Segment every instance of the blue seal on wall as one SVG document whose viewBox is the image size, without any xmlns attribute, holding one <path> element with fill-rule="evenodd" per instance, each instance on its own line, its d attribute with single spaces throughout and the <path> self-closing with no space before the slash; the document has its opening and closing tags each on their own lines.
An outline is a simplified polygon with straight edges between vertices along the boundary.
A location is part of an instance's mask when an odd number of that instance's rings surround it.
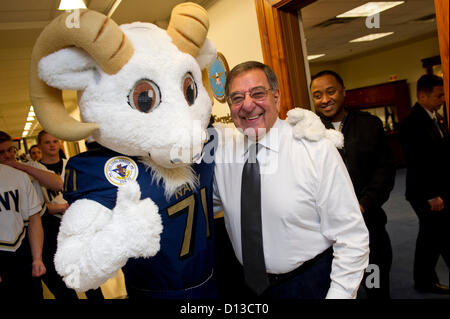
<svg viewBox="0 0 450 319">
<path fill-rule="evenodd" d="M 210 65 L 208 71 L 208 75 L 213 93 L 214 97 L 220 102 L 223 103 L 226 101 L 225 90 L 226 77 L 229 72 L 229 68 L 227 62 L 225 58 L 222 54 L 218 52 L 217 56 L 214 60 Z"/>
</svg>

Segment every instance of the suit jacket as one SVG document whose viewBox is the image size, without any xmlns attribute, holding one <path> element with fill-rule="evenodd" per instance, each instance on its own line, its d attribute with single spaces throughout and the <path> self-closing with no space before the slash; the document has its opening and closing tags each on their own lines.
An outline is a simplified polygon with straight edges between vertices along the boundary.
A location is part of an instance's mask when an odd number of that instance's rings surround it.
<svg viewBox="0 0 450 319">
<path fill-rule="evenodd" d="M 369 231 L 374 227 L 383 226 L 387 223 L 387 218 L 385 213 L 381 207 L 388 199 L 395 182 L 395 166 L 392 152 L 387 143 L 382 122 L 378 117 L 374 116 L 367 112 L 363 112 L 356 110 L 347 110 L 347 114 L 343 121 L 342 132 L 344 136 L 344 148 L 339 151 L 345 163 L 353 184 L 355 192 L 360 204 L 364 207 L 365 211 L 363 216 Z M 332 124 L 322 117 L 322 120 L 327 128 L 331 128 Z"/>
<path fill-rule="evenodd" d="M 449 181 L 449 169 L 450 162 L 449 153 L 449 140 L 447 128 L 441 124 L 441 130 L 445 136 L 442 138 L 436 125 L 427 112 L 420 104 L 416 103 L 408 116 L 402 123 L 400 129 L 401 142 L 405 157 L 407 169 L 406 186 L 406 199 L 410 201 L 425 201 L 440 196 L 444 199 L 444 201 L 448 200 L 450 179 Z M 442 124 L 442 119 L 437 113 L 438 119 Z"/>
</svg>

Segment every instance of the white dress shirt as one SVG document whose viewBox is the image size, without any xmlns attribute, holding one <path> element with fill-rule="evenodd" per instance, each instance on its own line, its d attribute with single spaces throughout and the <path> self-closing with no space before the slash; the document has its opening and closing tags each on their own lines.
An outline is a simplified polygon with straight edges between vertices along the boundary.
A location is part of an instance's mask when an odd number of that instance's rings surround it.
<svg viewBox="0 0 450 319">
<path fill-rule="evenodd" d="M 278 118 L 273 128 L 258 142 L 261 146 L 257 156 L 261 171 L 262 227 L 265 261 L 267 272 L 275 274 L 290 272 L 333 245 L 334 254 L 331 275 L 331 285 L 326 298 L 355 298 L 365 269 L 368 265 L 369 237 L 350 178 L 341 157 L 333 144 L 326 139 L 315 142 L 304 139 L 298 140 L 293 138 L 291 125 Z M 214 209 L 216 213 L 224 209 L 225 225 L 233 246 L 237 258 L 242 263 L 240 213 L 241 185 L 242 169 L 247 157 L 248 146 L 243 134 L 238 133 L 231 136 L 219 131 L 219 145 L 215 156 Z"/>
</svg>

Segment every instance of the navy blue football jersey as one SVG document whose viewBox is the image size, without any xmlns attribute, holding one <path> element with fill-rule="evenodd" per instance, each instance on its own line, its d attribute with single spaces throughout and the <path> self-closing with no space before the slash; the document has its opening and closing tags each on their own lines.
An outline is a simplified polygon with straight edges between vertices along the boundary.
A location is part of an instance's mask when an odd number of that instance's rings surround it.
<svg viewBox="0 0 450 319">
<path fill-rule="evenodd" d="M 89 199 L 97 202 L 110 209 L 115 208 L 118 186 L 130 180 L 137 180 L 141 190 L 141 199 L 150 198 L 159 208 L 159 213 L 162 219 L 163 229 L 160 242 L 161 246 L 160 250 L 155 256 L 148 258 L 130 258 L 123 269 L 126 285 L 137 289 L 155 291 L 174 291 L 186 289 L 199 285 L 212 275 L 213 263 L 213 217 L 212 202 L 214 161 L 208 161 L 192 165 L 199 183 L 198 189 L 193 189 L 187 184 L 179 188 L 168 200 L 165 195 L 162 181 L 157 182 L 152 179 L 152 169 L 139 162 L 137 158 L 125 156 L 100 146 L 94 149 L 80 154 L 70 159 L 66 167 L 64 197 L 70 204 L 79 199 Z M 213 154 L 213 149 L 209 146 L 209 155 Z"/>
</svg>

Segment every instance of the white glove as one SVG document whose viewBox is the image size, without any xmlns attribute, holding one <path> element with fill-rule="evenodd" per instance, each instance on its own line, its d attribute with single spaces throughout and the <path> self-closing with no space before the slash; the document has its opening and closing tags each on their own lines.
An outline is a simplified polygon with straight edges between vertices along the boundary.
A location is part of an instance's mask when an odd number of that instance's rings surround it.
<svg viewBox="0 0 450 319">
<path fill-rule="evenodd" d="M 85 291 L 89 289 L 96 289 L 110 278 L 114 277 L 119 269 L 124 266 L 128 259 L 134 257 L 149 257 L 155 255 L 160 249 L 160 235 L 162 231 L 162 223 L 158 208 L 150 198 L 140 200 L 140 190 L 137 182 L 133 182 L 118 188 L 116 205 L 112 211 L 93 201 L 85 199 L 79 200 L 72 204 L 64 215 L 58 236 L 58 247 L 55 257 L 55 266 L 57 271 L 63 278 L 67 286 L 78 291 Z"/>
<path fill-rule="evenodd" d="M 344 144 L 344 138 L 341 132 L 331 129 L 326 129 L 318 115 L 306 109 L 300 108 L 295 108 L 287 111 L 287 122 L 293 126 L 293 134 L 296 139 L 306 138 L 311 141 L 317 141 L 323 138 L 327 138 L 338 148 L 342 148 Z"/>
</svg>

